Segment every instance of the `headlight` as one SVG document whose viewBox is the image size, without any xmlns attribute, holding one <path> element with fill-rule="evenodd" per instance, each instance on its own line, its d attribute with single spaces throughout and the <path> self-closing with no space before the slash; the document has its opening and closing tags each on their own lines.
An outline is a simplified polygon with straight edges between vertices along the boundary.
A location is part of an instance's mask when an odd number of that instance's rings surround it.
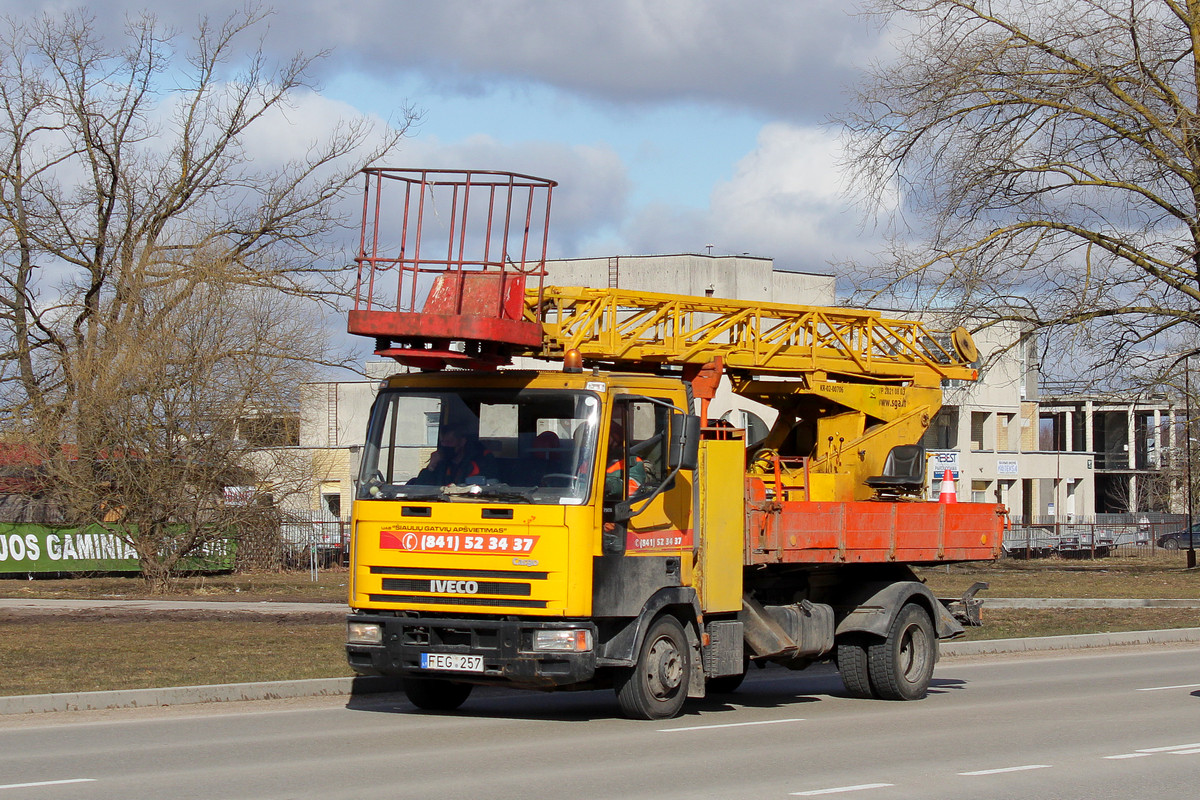
<svg viewBox="0 0 1200 800">
<path fill-rule="evenodd" d="M 590 630 L 584 629 L 560 629 L 556 630 L 538 630 L 534 632 L 533 647 L 535 651 L 584 652 L 592 650 L 592 635 Z"/>
<path fill-rule="evenodd" d="M 350 621 L 347 624 L 347 644 L 380 645 L 383 641 L 383 631 L 380 624 Z"/>
</svg>

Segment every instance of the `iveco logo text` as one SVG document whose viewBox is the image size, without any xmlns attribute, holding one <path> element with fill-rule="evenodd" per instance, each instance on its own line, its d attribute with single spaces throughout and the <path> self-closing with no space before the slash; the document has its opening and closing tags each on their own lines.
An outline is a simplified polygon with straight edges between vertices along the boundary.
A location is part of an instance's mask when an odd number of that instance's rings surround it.
<svg viewBox="0 0 1200 800">
<path fill-rule="evenodd" d="M 538 565 L 539 561 L 535 559 L 529 559 L 513 558 L 511 563 L 515 566 L 522 566 L 533 567 Z"/>
<path fill-rule="evenodd" d="M 431 579 L 431 591 L 436 592 L 452 594 L 477 594 L 479 591 L 478 583 L 474 581 L 451 580 Z"/>
</svg>

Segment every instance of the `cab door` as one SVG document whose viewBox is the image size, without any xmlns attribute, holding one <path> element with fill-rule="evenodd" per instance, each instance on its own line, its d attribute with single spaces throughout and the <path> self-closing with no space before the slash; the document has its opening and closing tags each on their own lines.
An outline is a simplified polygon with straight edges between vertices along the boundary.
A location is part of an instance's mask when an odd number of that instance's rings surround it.
<svg viewBox="0 0 1200 800">
<path fill-rule="evenodd" d="M 616 396 L 601 434 L 604 452 L 598 463 L 604 467 L 603 556 L 597 558 L 593 602 L 595 615 L 630 616 L 640 613 L 645 601 L 662 587 L 690 585 L 694 549 L 692 472 L 682 470 L 667 482 L 670 421 L 674 407 L 669 396 L 646 394 Z M 633 515 L 623 520 L 613 510 L 626 503 Z"/>
<path fill-rule="evenodd" d="M 611 442 L 606 464 L 624 459 L 628 464 L 628 473 L 636 477 L 639 465 L 645 480 L 635 487 L 628 479 L 624 482 L 622 498 L 630 502 L 637 513 L 627 522 L 626 553 L 665 552 L 679 553 L 692 547 L 692 530 L 691 513 L 692 497 L 690 473 L 679 472 L 656 498 L 645 500 L 670 474 L 667 462 L 671 409 L 668 398 L 634 397 L 619 398 L 614 405 L 612 420 L 617 424 L 624 420 L 624 442 Z M 610 488 L 613 481 L 605 481 Z"/>
</svg>

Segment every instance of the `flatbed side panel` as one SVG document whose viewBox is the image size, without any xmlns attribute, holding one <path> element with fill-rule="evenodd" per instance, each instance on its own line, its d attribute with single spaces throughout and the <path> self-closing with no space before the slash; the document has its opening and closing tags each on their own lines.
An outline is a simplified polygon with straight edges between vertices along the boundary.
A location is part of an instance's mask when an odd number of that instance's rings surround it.
<svg viewBox="0 0 1200 800">
<path fill-rule="evenodd" d="M 860 501 L 852 502 L 786 502 L 775 504 L 752 503 L 748 512 L 748 531 L 752 532 L 747 550 L 747 564 L 794 563 L 933 563 L 970 560 L 991 560 L 998 557 L 1003 529 L 1003 506 L 983 503 L 898 503 Z"/>
</svg>

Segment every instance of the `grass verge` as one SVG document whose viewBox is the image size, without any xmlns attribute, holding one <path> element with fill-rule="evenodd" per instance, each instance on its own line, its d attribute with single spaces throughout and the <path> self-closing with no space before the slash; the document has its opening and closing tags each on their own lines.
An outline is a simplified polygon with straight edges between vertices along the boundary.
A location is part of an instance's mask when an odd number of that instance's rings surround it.
<svg viewBox="0 0 1200 800">
<path fill-rule="evenodd" d="M 1083 562 L 1054 559 L 1026 561 L 1008 559 L 986 564 L 963 564 L 917 569 L 918 574 L 937 596 L 944 597 L 958 596 L 975 581 L 987 582 L 991 586 L 978 597 L 1059 598 L 1200 599 L 1200 570 L 1187 570 L 1180 554 L 1165 554 L 1161 557 L 1113 558 Z"/>
<path fill-rule="evenodd" d="M 0 618 L 0 695 L 35 694 L 351 676 L 343 651 L 344 622 L 300 617 L 199 619 L 167 615 L 155 619 L 138 616 L 63 617 L 46 615 Z"/>
<path fill-rule="evenodd" d="M 155 619 L 111 615 L 72 619 L 46 615 L 0 620 L 0 696 L 351 676 L 342 647 L 345 625 L 339 620 L 288 617 L 203 619 L 173 614 Z M 985 627 L 968 629 L 965 641 L 975 640 L 1200 626 L 1200 611 L 1175 609 L 1061 610 L 1057 611 L 998 610 L 985 613 Z"/>
</svg>

